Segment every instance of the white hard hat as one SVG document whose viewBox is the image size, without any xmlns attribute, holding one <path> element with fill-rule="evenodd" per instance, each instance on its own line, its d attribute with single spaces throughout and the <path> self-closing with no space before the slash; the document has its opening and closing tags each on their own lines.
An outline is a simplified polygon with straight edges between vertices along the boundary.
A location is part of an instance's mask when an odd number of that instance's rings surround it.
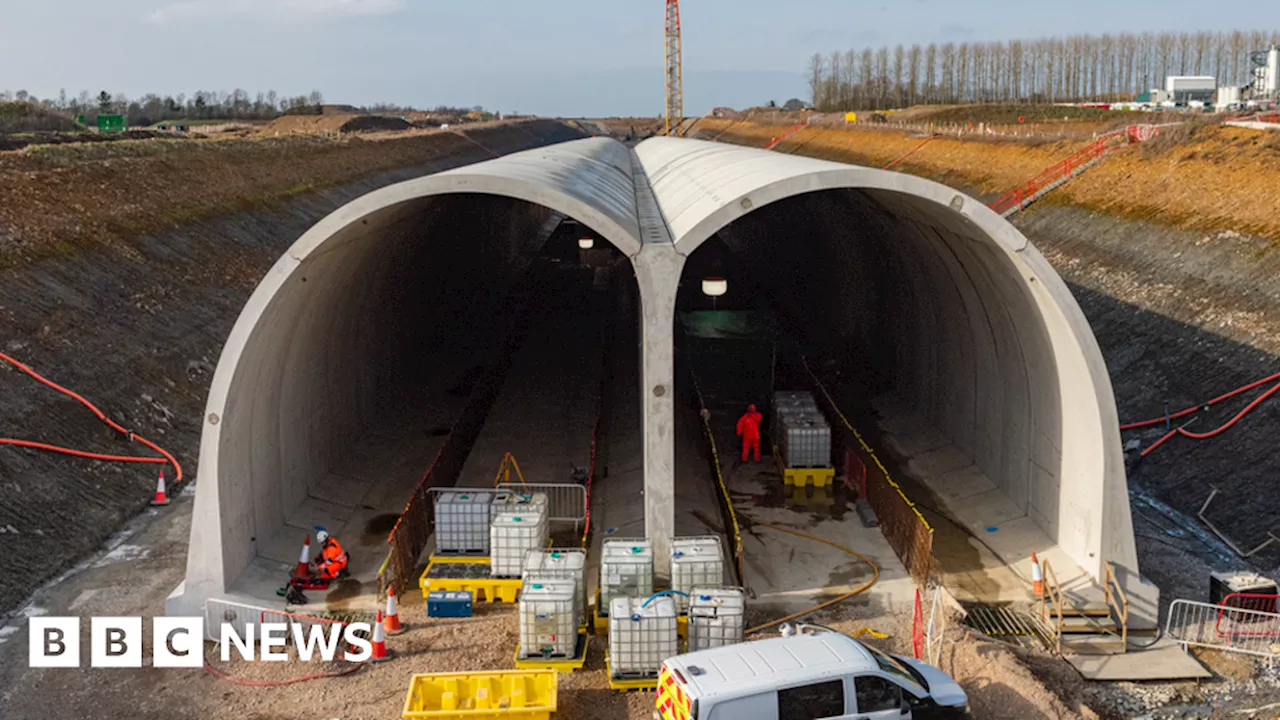
<svg viewBox="0 0 1280 720">
<path fill-rule="evenodd" d="M 325 530 L 321 529 L 316 534 L 317 541 L 322 543 L 329 538 L 329 533 Z"/>
</svg>

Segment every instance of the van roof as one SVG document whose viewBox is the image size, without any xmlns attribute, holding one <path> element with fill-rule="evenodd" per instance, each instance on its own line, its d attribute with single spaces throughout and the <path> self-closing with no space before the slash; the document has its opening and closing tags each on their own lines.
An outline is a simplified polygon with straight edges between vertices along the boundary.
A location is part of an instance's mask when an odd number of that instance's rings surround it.
<svg viewBox="0 0 1280 720">
<path fill-rule="evenodd" d="M 825 632 L 816 634 L 774 638 L 720 647 L 672 657 L 666 663 L 673 669 L 678 669 L 685 680 L 685 687 L 696 697 L 749 694 L 762 688 L 762 681 L 767 679 L 769 685 L 784 685 L 827 677 L 875 670 L 878 666 L 872 654 L 856 640 L 840 633 Z"/>
</svg>

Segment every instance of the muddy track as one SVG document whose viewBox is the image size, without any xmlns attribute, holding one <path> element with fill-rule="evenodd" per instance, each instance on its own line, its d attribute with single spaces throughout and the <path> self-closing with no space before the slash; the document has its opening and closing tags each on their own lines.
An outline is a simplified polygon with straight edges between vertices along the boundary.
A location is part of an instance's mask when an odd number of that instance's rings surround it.
<svg viewBox="0 0 1280 720">
<path fill-rule="evenodd" d="M 0 349 L 94 402 L 113 419 L 174 453 L 190 481 L 196 474 L 200 416 L 220 350 L 250 292 L 278 256 L 312 224 L 347 201 L 387 184 L 487 158 L 488 152 L 469 143 L 464 151 L 451 153 L 428 165 L 387 172 L 324 190 L 293 197 L 272 210 L 226 216 L 161 236 L 136 238 L 131 248 L 99 247 L 59 255 L 0 273 Z M 27 450 L 0 447 L 0 550 L 10 561 L 0 580 L 0 617 L 14 610 L 35 588 L 98 547 L 130 518 L 145 510 L 154 488 L 156 465 L 95 462 Z M 147 454 L 101 424 L 88 410 L 5 365 L 0 367 L 0 437 L 16 437 L 112 454 Z M 481 142 L 502 154 L 580 136 L 575 130 L 556 122 L 489 130 Z"/>
</svg>

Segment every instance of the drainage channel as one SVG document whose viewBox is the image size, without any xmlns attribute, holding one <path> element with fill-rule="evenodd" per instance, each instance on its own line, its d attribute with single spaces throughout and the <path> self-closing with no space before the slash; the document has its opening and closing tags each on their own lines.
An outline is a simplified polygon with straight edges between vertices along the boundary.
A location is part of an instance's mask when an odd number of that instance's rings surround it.
<svg viewBox="0 0 1280 720">
<path fill-rule="evenodd" d="M 1034 648 L 1052 652 L 1054 647 L 1052 640 L 1040 621 L 1032 615 L 1004 605 L 995 605 L 976 603 L 965 603 L 966 614 L 963 623 L 994 639 L 1029 649 Z"/>
</svg>

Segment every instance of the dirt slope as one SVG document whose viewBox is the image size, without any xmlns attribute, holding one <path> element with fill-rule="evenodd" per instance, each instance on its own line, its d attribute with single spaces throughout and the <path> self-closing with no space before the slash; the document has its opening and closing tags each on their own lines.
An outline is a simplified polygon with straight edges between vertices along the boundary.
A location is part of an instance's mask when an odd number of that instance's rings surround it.
<svg viewBox="0 0 1280 720">
<path fill-rule="evenodd" d="M 1122 420 L 1144 419 L 1199 403 L 1280 370 L 1280 186 L 1273 181 L 1280 169 L 1280 133 L 1192 125 L 1171 131 L 1148 146 L 1121 151 L 1012 219 L 1063 275 L 1094 329 L 1110 371 Z M 1280 506 L 1257 499 L 1270 497 L 1280 470 L 1280 454 L 1272 450 L 1280 424 L 1280 398 L 1265 404 L 1232 429 L 1210 440 L 1174 439 L 1139 463 L 1132 451 L 1130 481 L 1137 522 L 1143 528 L 1171 526 L 1163 508 L 1171 508 L 1178 529 L 1138 533 L 1140 561 L 1162 586 L 1178 588 L 1178 596 L 1206 599 L 1207 578 L 1185 576 L 1185 569 L 1164 559 L 1172 544 L 1219 570 L 1243 564 L 1194 517 L 1214 484 L 1223 491 L 1207 514 L 1238 545 L 1249 549 L 1266 539 L 1268 530 L 1280 531 Z M 938 180 L 990 200 L 1075 151 L 1082 143 L 975 142 L 937 137 L 894 169 Z M 922 139 L 891 131 L 810 127 L 780 143 L 776 150 L 879 167 L 918 147 Z M 761 147 L 790 128 L 704 118 L 695 132 L 701 138 Z M 1262 390 L 1215 408 L 1189 429 L 1200 432 L 1217 428 Z M 1251 559 L 1260 569 L 1280 566 L 1280 552 L 1274 546 Z M 1144 448 L 1163 434 L 1161 428 L 1123 434 Z"/>
<path fill-rule="evenodd" d="M 107 415 L 174 452 L 189 477 L 194 477 L 203 403 L 220 348 L 253 287 L 283 250 L 316 221 L 349 200 L 389 183 L 491 157 L 481 146 L 450 132 L 385 143 L 191 143 L 122 157 L 113 143 L 106 158 L 94 160 L 98 144 L 62 164 L 45 155 L 0 154 L 0 257 L 9 259 L 9 268 L 0 270 L 0 348 L 98 404 Z M 127 519 L 142 510 L 154 489 L 154 466 L 101 463 L 6 447 L 0 449 L 0 548 L 11 561 L 0 577 L 0 616 L 15 608 L 31 591 L 75 559 L 96 548 Z M 84 408 L 0 363 L 0 437 L 15 437 L 115 454 L 144 454 L 104 427 Z M 579 136 L 578 132 L 553 121 L 492 128 L 475 136 L 485 147 L 504 153 Z"/>
<path fill-rule="evenodd" d="M 1168 130 L 1149 147 L 1122 151 L 1052 195 L 1052 202 L 1073 204 L 1133 219 L 1151 219 L 1183 229 L 1244 232 L 1280 240 L 1280 186 L 1267 180 L 1280 172 L 1280 133 L 1200 125 Z M 988 199 L 1008 191 L 1087 144 L 1085 140 L 1037 143 L 958 140 L 938 136 L 894 168 L 960 186 Z M 917 147 L 922 139 L 891 130 L 813 127 L 802 129 L 779 144 L 777 151 L 838 160 L 873 167 L 882 167 Z M 698 138 L 762 147 L 794 126 L 702 119 L 694 132 Z"/>
</svg>

